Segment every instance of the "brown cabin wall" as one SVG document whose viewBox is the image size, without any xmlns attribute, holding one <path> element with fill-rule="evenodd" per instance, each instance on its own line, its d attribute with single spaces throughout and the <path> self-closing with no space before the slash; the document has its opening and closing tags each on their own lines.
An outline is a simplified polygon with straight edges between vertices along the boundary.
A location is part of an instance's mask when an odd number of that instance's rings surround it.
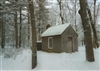
<svg viewBox="0 0 100 71">
<path fill-rule="evenodd" d="M 59 35 L 60 36 L 55 36 L 53 37 L 54 41 L 53 39 L 54 47 L 53 45 L 54 49 L 53 52 L 62 52 L 61 41 L 61 36 Z"/>
<path fill-rule="evenodd" d="M 43 37 L 42 38 L 42 49 L 43 51 L 52 52 L 58 52 L 58 53 L 62 52 L 61 43 L 61 36 L 60 35 L 58 36 L 49 36 L 49 37 L 53 37 L 53 49 L 48 49 L 48 37 Z"/>
<path fill-rule="evenodd" d="M 43 51 L 47 51 L 48 43 L 48 38 L 46 37 L 42 37 L 42 49 Z"/>
<path fill-rule="evenodd" d="M 76 33 L 70 25 L 63 33 L 61 36 L 62 40 L 61 39 L 62 43 L 62 51 L 67 52 L 69 52 L 69 49 L 67 44 L 68 40 L 68 37 L 72 37 L 73 46 L 72 44 L 73 47 L 73 51 L 78 51 L 78 46 L 77 37 L 78 37 Z"/>
<path fill-rule="evenodd" d="M 73 38 L 74 46 L 74 50 L 77 51 L 78 51 L 78 38 L 76 37 L 77 38 Z"/>
</svg>

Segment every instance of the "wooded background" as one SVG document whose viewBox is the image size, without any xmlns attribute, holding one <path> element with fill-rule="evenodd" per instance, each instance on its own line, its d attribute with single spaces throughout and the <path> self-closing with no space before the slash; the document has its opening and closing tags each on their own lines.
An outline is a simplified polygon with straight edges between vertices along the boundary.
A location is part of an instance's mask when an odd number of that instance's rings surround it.
<svg viewBox="0 0 100 71">
<path fill-rule="evenodd" d="M 92 61 L 94 61 L 93 51 L 93 47 L 96 48 L 98 48 L 100 43 L 100 6 L 100 1 L 98 0 L 77 0 L 32 0 L 0 0 L 0 46 L 1 48 L 5 48 L 5 46 L 9 46 L 12 48 L 18 48 L 31 47 L 33 52 L 33 58 L 35 55 L 35 61 L 33 61 L 36 66 L 36 43 L 37 41 L 41 41 L 41 34 L 46 30 L 46 26 L 49 24 L 51 26 L 59 25 L 62 24 L 66 23 L 70 23 L 78 34 L 78 42 L 79 46 L 85 44 L 86 46 L 86 51 L 90 51 L 90 52 L 86 54 L 90 55 L 89 59 L 87 55 L 87 60 Z M 92 57 L 91 55 L 92 53 Z M 34 66 L 33 67 L 34 69 Z"/>
</svg>

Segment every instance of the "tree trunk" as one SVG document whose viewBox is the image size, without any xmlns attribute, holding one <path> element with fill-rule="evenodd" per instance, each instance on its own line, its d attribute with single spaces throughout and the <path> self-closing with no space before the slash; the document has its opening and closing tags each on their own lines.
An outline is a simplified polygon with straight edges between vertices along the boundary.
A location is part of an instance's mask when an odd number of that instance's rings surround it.
<svg viewBox="0 0 100 71">
<path fill-rule="evenodd" d="M 28 46 L 30 46 L 30 18 L 29 18 L 29 14 L 28 14 Z M 29 10 L 29 9 L 28 9 Z M 29 11 L 28 11 L 29 12 Z"/>
<path fill-rule="evenodd" d="M 38 18 L 39 23 L 39 27 L 38 31 L 39 35 L 38 39 L 40 42 L 41 38 L 41 19 L 42 21 L 41 14 L 41 10 L 39 10 L 39 20 Z M 40 6 L 39 5 L 39 7 L 40 7 Z"/>
<path fill-rule="evenodd" d="M 59 5 L 60 12 L 60 16 L 62 24 L 64 24 L 64 20 L 62 12 L 62 2 L 61 1 L 63 0 L 57 0 Z"/>
<path fill-rule="evenodd" d="M 2 35 L 1 37 L 2 33 L 2 24 L 0 24 L 0 47 L 1 45 L 2 41 L 1 43 Z M 1 19 L 0 17 L 0 21 L 1 23 Z"/>
<path fill-rule="evenodd" d="M 97 18 L 96 18 L 96 2 L 97 2 L 97 0 L 94 0 L 94 23 L 93 22 L 91 22 L 92 28 L 93 29 L 93 46 L 94 48 L 98 48 L 99 47 L 98 38 L 97 36 L 96 28 L 95 28 L 96 22 L 97 20 L 96 20 Z M 90 12 L 90 15 L 92 17 L 91 12 Z M 93 21 L 92 18 L 91 19 Z M 90 11 L 90 10 L 89 10 Z"/>
<path fill-rule="evenodd" d="M 96 4 L 97 0 L 94 0 L 94 25 L 96 25 Z"/>
<path fill-rule="evenodd" d="M 76 26 L 77 21 L 76 17 L 77 11 L 76 7 L 77 3 L 76 5 L 77 1 L 75 0 L 75 28 L 77 33 L 77 24 Z"/>
<path fill-rule="evenodd" d="M 17 11 L 15 14 L 15 36 L 16 42 L 15 47 L 18 48 L 18 30 L 17 19 Z"/>
<path fill-rule="evenodd" d="M 0 2 L 0 28 L 1 26 L 0 31 L 1 44 L 1 48 L 4 48 L 5 46 L 5 24 L 3 20 L 3 14 L 2 9 L 3 11 L 2 6 L 2 2 Z"/>
<path fill-rule="evenodd" d="M 2 31 L 1 36 L 2 34 L 1 39 L 1 48 L 4 48 L 5 46 L 5 23 L 3 22 L 3 18 L 2 16 L 2 21 L 1 22 L 2 26 L 1 33 Z"/>
<path fill-rule="evenodd" d="M 31 24 L 32 36 L 32 48 L 31 46 L 32 52 L 32 69 L 36 67 L 37 63 L 37 51 L 36 46 L 37 48 L 36 40 L 37 42 L 36 36 L 36 32 L 35 21 L 34 8 L 33 4 L 33 0 L 28 0 L 29 2 L 29 7 L 31 20 Z"/>
<path fill-rule="evenodd" d="M 21 47 L 21 38 L 22 40 L 21 36 L 22 24 L 22 18 L 21 7 L 20 8 L 20 24 L 19 35 L 19 47 Z"/>
<path fill-rule="evenodd" d="M 96 30 L 95 25 L 96 22 L 93 23 L 93 21 L 90 9 L 88 9 L 89 18 L 90 20 L 93 32 L 93 47 L 96 48 L 97 47 L 98 49 L 99 46 L 97 34 Z M 94 19 L 94 21 L 95 21 L 95 20 Z"/>
<path fill-rule="evenodd" d="M 80 2 L 80 8 L 81 8 L 79 12 L 80 15 L 82 20 L 82 24 L 84 29 L 85 43 L 86 53 L 86 60 L 90 61 L 88 62 L 93 62 L 95 60 L 94 57 L 93 47 L 92 42 L 91 30 L 90 26 L 90 22 L 87 9 L 87 0 L 79 0 Z"/>
</svg>

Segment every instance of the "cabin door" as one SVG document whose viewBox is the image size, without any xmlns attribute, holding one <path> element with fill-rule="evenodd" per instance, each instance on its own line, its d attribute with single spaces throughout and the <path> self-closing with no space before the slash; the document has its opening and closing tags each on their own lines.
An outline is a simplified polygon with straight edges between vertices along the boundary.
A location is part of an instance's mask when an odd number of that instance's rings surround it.
<svg viewBox="0 0 100 71">
<path fill-rule="evenodd" d="M 68 46 L 68 51 L 69 53 L 73 52 L 73 46 L 72 37 L 68 37 L 67 48 Z"/>
</svg>

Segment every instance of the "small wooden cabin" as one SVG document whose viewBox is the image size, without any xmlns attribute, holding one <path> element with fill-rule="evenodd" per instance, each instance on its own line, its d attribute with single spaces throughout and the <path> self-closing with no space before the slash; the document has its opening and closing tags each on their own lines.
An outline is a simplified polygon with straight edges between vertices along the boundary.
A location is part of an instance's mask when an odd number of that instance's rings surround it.
<svg viewBox="0 0 100 71">
<path fill-rule="evenodd" d="M 77 34 L 70 24 L 61 24 L 63 25 L 54 26 L 47 29 L 42 35 L 42 51 L 53 52 L 58 52 L 56 53 L 65 52 L 70 53 L 78 51 L 78 35 Z"/>
</svg>

